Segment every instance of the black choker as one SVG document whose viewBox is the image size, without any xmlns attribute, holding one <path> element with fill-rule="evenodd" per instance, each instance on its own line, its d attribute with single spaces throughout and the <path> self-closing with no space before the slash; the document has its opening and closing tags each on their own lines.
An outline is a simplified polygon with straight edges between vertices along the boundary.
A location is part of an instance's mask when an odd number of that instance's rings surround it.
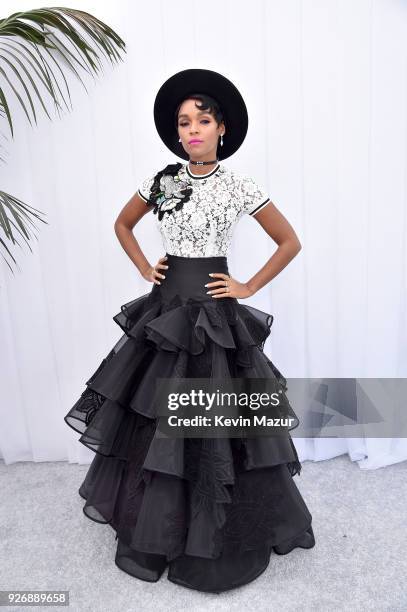
<svg viewBox="0 0 407 612">
<path fill-rule="evenodd" d="M 189 162 L 190 164 L 197 165 L 209 165 L 217 163 L 220 160 L 216 159 L 212 161 L 194 161 L 190 159 Z"/>
</svg>

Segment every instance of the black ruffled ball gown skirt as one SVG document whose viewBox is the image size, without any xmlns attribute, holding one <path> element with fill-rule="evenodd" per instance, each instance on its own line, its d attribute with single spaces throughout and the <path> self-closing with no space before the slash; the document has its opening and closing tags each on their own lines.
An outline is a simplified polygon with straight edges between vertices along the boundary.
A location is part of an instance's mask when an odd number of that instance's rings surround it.
<svg viewBox="0 0 407 612">
<path fill-rule="evenodd" d="M 78 492 L 85 501 L 83 511 L 90 520 L 111 525 L 116 533 L 117 547 L 115 562 L 120 569 L 139 579 L 156 582 L 168 566 L 168 580 L 199 591 L 220 592 L 251 582 L 265 570 L 273 553 L 285 554 L 296 548 L 311 548 L 315 544 L 311 515 L 293 479 L 302 470 L 291 435 L 250 438 L 165 438 L 157 435 L 157 420 L 152 401 L 156 377 L 171 378 L 275 377 L 287 391 L 286 379 L 262 351 L 274 317 L 233 298 L 211 298 L 204 285 L 212 280 L 208 272 L 228 272 L 227 257 L 181 257 L 168 254 L 166 277 L 148 293 L 123 305 L 113 319 L 124 333 L 86 383 L 86 389 L 64 418 L 65 422 L 82 436 L 78 440 L 96 453 Z"/>
</svg>

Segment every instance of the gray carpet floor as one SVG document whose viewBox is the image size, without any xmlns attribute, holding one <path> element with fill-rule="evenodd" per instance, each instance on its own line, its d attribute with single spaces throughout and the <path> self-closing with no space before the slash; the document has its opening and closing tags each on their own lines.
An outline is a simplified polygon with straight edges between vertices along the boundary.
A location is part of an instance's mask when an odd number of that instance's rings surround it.
<svg viewBox="0 0 407 612">
<path fill-rule="evenodd" d="M 296 549 L 286 556 L 272 555 L 267 570 L 253 582 L 237 589 L 217 595 L 197 592 L 168 582 L 165 572 L 157 583 L 148 583 L 129 576 L 113 564 L 116 544 L 114 531 L 110 526 L 94 523 L 81 512 L 84 502 L 77 492 L 89 466 L 59 462 L 0 464 L 1 499 L 0 512 L 0 543 L 1 565 L 0 589 L 69 590 L 70 607 L 36 607 L 31 609 L 103 612 L 192 611 L 235 611 L 324 612 L 357 611 L 406 612 L 407 606 L 407 461 L 377 470 L 363 471 L 345 455 L 323 462 L 304 462 L 302 473 L 294 478 L 312 514 L 316 545 L 310 550 Z M 28 607 L 4 607 L 3 610 L 28 610 Z"/>
</svg>

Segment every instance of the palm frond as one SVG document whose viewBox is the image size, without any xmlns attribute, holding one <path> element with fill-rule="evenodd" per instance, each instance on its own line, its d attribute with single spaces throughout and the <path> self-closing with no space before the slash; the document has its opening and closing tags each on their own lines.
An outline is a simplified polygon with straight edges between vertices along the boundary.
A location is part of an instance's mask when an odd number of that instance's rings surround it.
<svg viewBox="0 0 407 612">
<path fill-rule="evenodd" d="M 49 105 L 59 114 L 62 108 L 73 109 L 67 78 L 68 74 L 73 74 L 87 90 L 81 75 L 82 70 L 93 77 L 104 69 L 102 59 L 107 59 L 113 64 L 122 61 L 121 51 L 126 52 L 125 43 L 115 31 L 94 16 L 84 11 L 62 7 L 52 7 L 14 13 L 8 17 L 0 20 L 0 118 L 7 121 L 12 138 L 15 136 L 12 115 L 15 102 L 20 105 L 30 125 L 37 124 L 37 114 L 40 106 L 50 120 Z M 16 261 L 7 245 L 7 240 L 20 246 L 15 236 L 15 232 L 21 235 L 29 247 L 30 233 L 28 226 L 34 217 L 45 223 L 40 216 L 34 213 L 35 209 L 6 193 L 0 191 L 0 246 L 12 260 Z M 3 253 L 1 253 L 11 270 L 13 270 Z M 0 161 L 5 161 L 0 154 Z M 6 140 L 6 135 L 1 133 Z"/>
<path fill-rule="evenodd" d="M 83 11 L 62 7 L 54 7 L 14 13 L 5 19 L 0 19 L 0 81 L 7 83 L 22 107 L 30 123 L 32 119 L 37 122 L 34 101 L 28 84 L 30 84 L 48 117 L 50 117 L 40 91 L 40 84 L 50 96 L 55 108 L 59 109 L 61 100 L 68 106 L 51 66 L 56 63 L 63 75 L 62 66 L 75 75 L 86 89 L 86 85 L 81 78 L 79 68 L 92 75 L 103 69 L 102 58 L 107 58 L 113 64 L 122 60 L 119 50 L 125 51 L 125 43 L 115 31 L 92 15 Z M 10 130 L 13 136 L 13 126 L 9 103 L 2 85 L 0 91 L 0 112 L 7 117 Z M 68 95 L 70 89 L 64 78 Z M 56 62 L 57 56 L 61 65 Z M 13 79 L 18 80 L 14 85 Z M 8 76 L 6 69 L 10 72 Z"/>
<path fill-rule="evenodd" d="M 29 242 L 31 235 L 37 239 L 36 235 L 32 233 L 29 224 L 36 228 L 36 226 L 32 218 L 35 218 L 44 223 L 49 224 L 41 217 L 44 213 L 26 204 L 14 196 L 0 190 L 0 227 L 5 238 L 14 243 L 20 245 L 16 239 L 12 228 L 14 227 L 18 234 L 20 234 L 32 252 Z M 6 243 L 0 235 L 0 243 L 3 248 L 15 263 L 17 263 Z M 2 256 L 11 270 L 12 268 L 2 252 Z"/>
</svg>

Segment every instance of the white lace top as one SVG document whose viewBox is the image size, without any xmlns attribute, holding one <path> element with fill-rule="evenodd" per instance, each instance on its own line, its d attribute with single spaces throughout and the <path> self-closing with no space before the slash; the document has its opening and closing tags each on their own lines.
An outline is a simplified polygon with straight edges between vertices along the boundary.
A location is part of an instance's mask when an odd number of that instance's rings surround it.
<svg viewBox="0 0 407 612">
<path fill-rule="evenodd" d="M 249 176 L 241 175 L 219 162 L 215 168 L 203 175 L 192 174 L 188 163 L 174 163 L 152 176 L 145 178 L 138 190 L 138 194 L 157 215 L 157 225 L 160 231 L 165 251 L 169 254 L 187 257 L 227 256 L 235 225 L 244 214 L 255 215 L 270 202 L 267 192 Z"/>
</svg>

